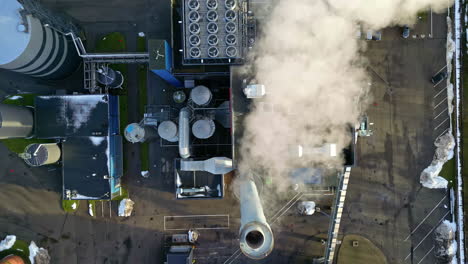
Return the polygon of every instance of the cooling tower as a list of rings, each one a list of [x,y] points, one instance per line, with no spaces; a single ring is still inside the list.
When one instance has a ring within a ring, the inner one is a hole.
[[[32,110],[26,107],[17,106],[13,105],[0,104],[0,139],[11,138],[25,138],[31,136],[33,131],[33,114]]]
[[[273,233],[264,215],[262,206],[259,198],[257,189],[255,183],[251,180],[245,179],[240,181],[240,202],[241,216],[240,239],[240,250],[248,257],[254,259],[262,259],[269,255],[273,249],[274,243]]]
[[[25,153],[22,154],[22,157],[27,164],[34,167],[46,165],[51,164],[58,162],[61,156],[61,151],[59,147],[56,143],[48,144],[39,144],[36,143],[28,145],[25,149]]]
[[[78,66],[79,62],[79,58],[72,42],[61,33],[53,29],[42,24],[40,20],[29,14],[17,0],[0,0],[0,33],[2,36],[2,41],[0,41],[0,68],[46,79],[58,79],[63,78],[72,73]]]

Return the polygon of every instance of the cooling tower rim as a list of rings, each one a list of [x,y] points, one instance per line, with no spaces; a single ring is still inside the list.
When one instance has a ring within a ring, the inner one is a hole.
[[[0,17],[7,18],[0,20],[0,31],[3,35],[8,36],[8,41],[0,41],[0,50],[3,50],[0,53],[0,65],[8,64],[16,59],[26,50],[29,43],[31,39],[31,26],[29,26],[29,32],[22,32],[18,31],[18,26],[24,23],[18,11],[19,9],[23,9],[23,6],[15,0],[2,0],[2,8],[0,8]],[[32,25],[32,19],[28,15],[27,20],[28,25]],[[40,23],[36,18],[34,22]]]
[[[272,252],[274,245],[274,239],[272,231],[269,225],[261,222],[256,221],[252,221],[240,227],[240,248],[243,254],[250,258],[255,259],[263,259]],[[247,236],[251,232],[260,232],[263,236],[263,244],[259,247],[255,249],[249,246],[246,240]]]

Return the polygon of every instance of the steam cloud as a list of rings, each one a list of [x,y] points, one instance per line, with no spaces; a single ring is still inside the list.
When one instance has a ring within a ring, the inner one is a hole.
[[[277,183],[285,183],[290,168],[305,166],[339,167],[343,165],[343,159],[331,159],[316,153],[305,154],[300,159],[295,152],[300,144],[304,149],[304,153],[314,152],[314,148],[322,146],[327,143],[336,143],[338,151],[347,146],[351,139],[351,135],[347,129],[349,124],[355,125],[369,103],[369,80],[365,68],[365,60],[360,53],[365,49],[365,43],[357,39],[358,23],[365,28],[379,29],[391,25],[414,24],[417,13],[432,8],[435,12],[445,10],[450,3],[445,0],[381,0],[375,1],[359,0],[277,0],[261,26],[262,35],[257,41],[250,64],[244,67],[244,71],[255,74],[255,78],[251,83],[265,84],[267,94],[262,103],[256,102],[253,111],[245,118],[245,130],[241,150],[242,159],[238,167],[240,175],[249,175],[252,169],[262,167],[262,176],[271,175]]]

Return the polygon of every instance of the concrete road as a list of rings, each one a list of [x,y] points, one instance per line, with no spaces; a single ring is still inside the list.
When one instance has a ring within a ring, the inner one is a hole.
[[[423,188],[419,182],[419,177],[422,170],[430,164],[435,148],[433,144],[435,138],[448,128],[446,105],[444,91],[445,83],[434,87],[430,80],[433,74],[445,66],[446,45],[446,30],[445,15],[432,14],[432,39],[426,34],[425,38],[418,37],[405,39],[401,38],[401,29],[393,28],[384,31],[382,41],[370,42],[366,54],[369,60],[369,70],[372,81],[371,91],[373,98],[367,112],[371,121],[375,123],[374,136],[367,138],[359,138],[358,143],[358,166],[352,170],[343,217],[342,234],[359,234],[373,241],[386,255],[389,263],[434,263],[433,248],[433,230],[442,220],[449,217],[449,203],[446,190],[434,190]],[[416,26],[420,30],[431,30],[424,26]]]

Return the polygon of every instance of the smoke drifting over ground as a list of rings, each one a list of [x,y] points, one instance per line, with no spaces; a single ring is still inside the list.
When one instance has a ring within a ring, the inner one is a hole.
[[[255,78],[251,83],[265,84],[267,94],[262,103],[256,102],[253,110],[245,119],[245,132],[242,142],[242,160],[239,167],[239,175],[249,175],[250,169],[262,167],[262,176],[271,175],[274,183],[283,184],[287,181],[288,170],[294,167],[333,167],[338,168],[343,165],[343,157],[331,158],[321,153],[321,149],[316,149],[328,143],[336,143],[339,157],[341,149],[347,146],[352,138],[348,130],[349,123],[355,125],[371,99],[369,92],[369,80],[365,68],[365,61],[360,53],[364,48],[365,43],[357,39],[358,22],[365,28],[377,29],[396,24],[411,24],[415,22],[417,13],[432,7],[434,11],[443,11],[449,3],[445,0],[380,0],[376,1],[360,0],[274,0],[274,5],[265,21],[261,22],[262,35],[257,41],[250,65],[244,67],[246,72],[255,73]],[[302,158],[298,155],[301,148]]]

